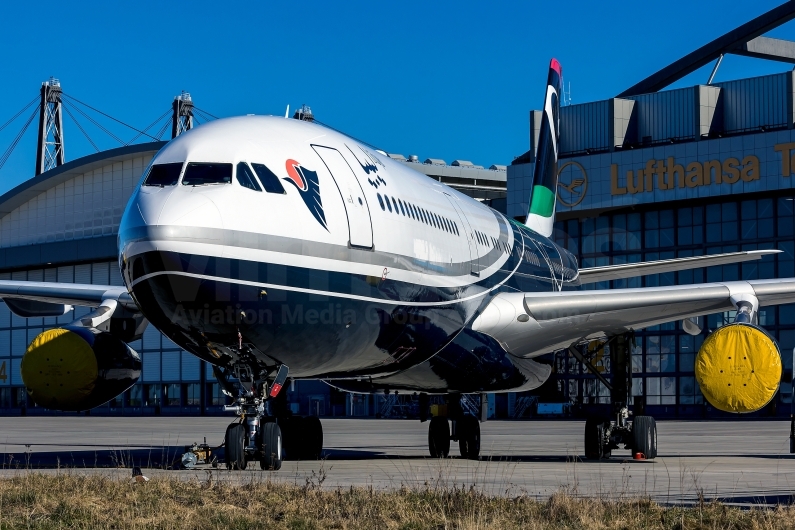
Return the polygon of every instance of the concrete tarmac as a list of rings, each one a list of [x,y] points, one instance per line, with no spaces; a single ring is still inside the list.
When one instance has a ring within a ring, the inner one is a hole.
[[[211,445],[220,445],[229,417],[34,417],[0,417],[0,476],[12,476],[33,469],[49,472],[81,472],[128,476],[132,465],[141,466],[148,477],[166,474],[189,480],[235,480],[283,480],[301,485],[321,482],[324,488],[359,486],[380,488],[475,487],[489,494],[545,498],[561,488],[574,494],[612,498],[647,495],[663,503],[695,503],[700,495],[730,503],[777,504],[795,501],[795,459],[789,453],[789,424],[785,421],[658,421],[659,457],[652,461],[633,461],[628,450],[615,450],[611,459],[597,462],[582,459],[584,420],[521,421],[490,421],[482,424],[482,457],[480,461],[461,460],[455,442],[451,447],[451,459],[431,459],[427,452],[427,425],[414,420],[323,419],[325,458],[318,461],[285,462],[279,472],[260,471],[258,463],[252,461],[246,471],[227,471],[222,463],[217,470],[206,464],[191,470],[166,469],[178,461],[186,445],[205,440]]]

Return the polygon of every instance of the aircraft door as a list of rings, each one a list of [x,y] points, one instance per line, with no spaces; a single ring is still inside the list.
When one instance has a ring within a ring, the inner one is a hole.
[[[478,250],[473,238],[474,234],[466,216],[464,214],[457,202],[457,200],[448,194],[444,193],[445,196],[450,203],[457,214],[463,231],[469,247],[470,259],[470,272],[472,275],[479,276],[479,269]]]
[[[373,244],[371,217],[365,196],[356,176],[342,155],[335,149],[317,145],[311,145],[326,166],[335,181],[343,199],[348,220],[350,246],[365,248],[372,248]]]

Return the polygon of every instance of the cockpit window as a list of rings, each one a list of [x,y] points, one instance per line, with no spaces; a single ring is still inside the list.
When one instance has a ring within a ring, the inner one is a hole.
[[[285,191],[278,178],[269,168],[262,164],[252,163],[254,170],[262,183],[266,192],[273,193],[284,194]]]
[[[192,186],[211,184],[231,184],[232,180],[232,163],[202,163],[192,162],[187,164],[186,170],[182,180],[182,184]]]
[[[161,187],[168,186],[172,186],[177,184],[183,163],[176,163],[158,164],[151,166],[149,173],[144,182],[144,186],[157,186]]]
[[[252,190],[261,192],[262,190],[256,179],[256,178],[251,170],[245,162],[241,162],[237,164],[236,176],[237,180],[241,186]]]

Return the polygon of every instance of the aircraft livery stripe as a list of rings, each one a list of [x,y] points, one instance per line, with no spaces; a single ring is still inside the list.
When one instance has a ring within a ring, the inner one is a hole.
[[[142,275],[134,279],[132,283],[133,290],[140,283],[161,276],[179,276],[237,284],[261,288],[282,289],[288,291],[336,297],[394,305],[417,306],[443,306],[473,300],[483,296],[501,287],[506,283],[522,262],[517,260],[516,267],[511,272],[506,271],[502,280],[488,287],[484,286],[477,286],[481,289],[465,288],[463,293],[458,293],[445,289],[435,289],[437,300],[409,300],[384,298],[342,291],[315,289],[298,285],[290,285],[231,277],[231,271],[228,277],[217,273],[207,274],[170,269],[156,270]],[[215,267],[205,265],[214,259],[204,256],[179,256],[182,263],[188,262],[205,264],[203,268],[215,271]],[[388,294],[397,295],[400,289],[387,289],[381,290],[376,287],[375,291],[382,295]],[[235,269],[240,270],[240,262],[236,260],[225,259],[232,267],[222,267],[228,270]],[[340,276],[348,276],[347,282],[333,282],[337,284],[345,284],[351,287],[351,275],[335,273]],[[167,253],[151,252],[159,256],[153,256],[153,261]],[[442,290],[447,292],[448,299],[441,299]],[[430,297],[431,293],[426,291],[422,296]],[[400,282],[390,282],[395,285]]]
[[[419,286],[414,282],[406,282],[386,277],[295,266],[225,257],[208,256],[189,252],[173,252],[165,250],[151,250],[126,259],[128,270],[125,274],[131,274],[133,285],[140,277],[157,273],[186,273],[204,275],[258,283],[266,283],[286,288],[317,289],[318,285],[325,285],[325,292],[361,295],[373,300],[415,301],[448,303],[484,289],[489,290],[504,283],[516,272],[522,261],[516,258],[513,269],[501,269],[474,284],[446,286]]]
[[[379,251],[366,251],[348,248],[338,245],[304,240],[288,237],[214,228],[178,226],[151,226],[128,229],[120,236],[127,243],[138,242],[176,241],[262,250],[313,258],[321,258],[375,265],[379,267],[396,268],[408,271],[443,276],[470,276],[471,261],[449,263],[418,259],[414,257]],[[496,248],[490,248],[489,252],[479,258],[483,270],[491,267],[505,258],[505,253]],[[501,230],[499,241],[510,247],[507,229],[504,233],[500,222]]]

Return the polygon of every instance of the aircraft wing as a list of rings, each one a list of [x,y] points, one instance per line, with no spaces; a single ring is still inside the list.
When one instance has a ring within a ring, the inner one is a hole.
[[[124,286],[97,285],[45,282],[15,281],[8,281],[2,280],[0,284],[0,298],[4,300],[12,311],[21,316],[54,316],[63,314],[71,308],[66,306],[82,306],[95,307],[107,300],[114,300],[129,309],[137,311],[137,307]]]
[[[533,357],[564,348],[581,340],[597,338],[678,320],[736,309],[736,301],[755,297],[760,307],[795,302],[795,278],[730,282],[642,288],[532,293],[502,293],[496,296],[472,324],[472,329],[490,336],[502,344],[507,351],[522,357]]]
[[[579,278],[581,284],[595,283],[604,281],[628,278],[654,274],[671,272],[696,268],[735,263],[760,259],[767,255],[778,254],[782,250],[755,250],[709,255],[661,260],[646,262],[612,265],[585,268],[579,269]]]

